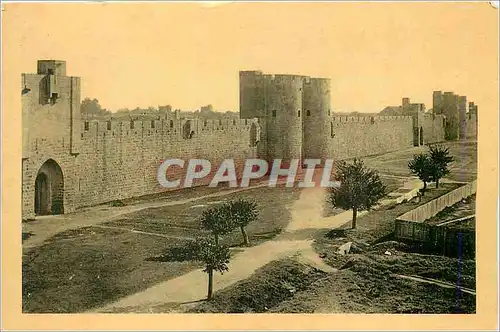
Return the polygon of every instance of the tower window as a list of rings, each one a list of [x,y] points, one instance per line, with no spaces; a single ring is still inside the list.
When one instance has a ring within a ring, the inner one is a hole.
[[[151,128],[155,128],[155,121],[153,120],[151,120]]]
[[[173,120],[170,120],[170,128],[173,128],[174,127],[174,123]]]
[[[307,110],[307,116],[310,116],[311,114],[310,110]]]
[[[331,116],[331,110],[329,108],[328,112],[328,116]]]
[[[131,120],[130,125],[130,129],[134,129],[134,120]]]
[[[108,121],[107,124],[107,130],[111,130],[111,121]]]
[[[301,111],[299,109],[298,111],[298,117],[302,116],[301,115]]]
[[[87,131],[89,130],[89,122],[87,121],[85,121],[84,126],[84,130]]]
[[[330,125],[330,132],[331,138],[334,138],[335,136],[334,132],[334,128],[333,123],[330,123],[331,127]]]
[[[272,113],[272,117],[276,117],[276,110],[273,110]]]

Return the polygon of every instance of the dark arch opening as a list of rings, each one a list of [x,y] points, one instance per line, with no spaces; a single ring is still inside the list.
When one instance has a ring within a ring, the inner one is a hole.
[[[420,141],[420,145],[423,145],[424,143],[423,131],[423,127],[420,127],[420,132],[419,137]]]
[[[64,214],[64,182],[62,170],[55,160],[49,159],[41,166],[37,174],[35,182],[35,214],[39,215]]]
[[[194,133],[194,131],[192,131],[191,124],[191,120],[187,120],[185,124],[183,126],[183,136],[185,139],[189,139],[193,137]]]
[[[257,125],[254,123],[252,123],[250,130],[250,146],[256,146],[257,143],[259,139],[258,136],[258,132]]]

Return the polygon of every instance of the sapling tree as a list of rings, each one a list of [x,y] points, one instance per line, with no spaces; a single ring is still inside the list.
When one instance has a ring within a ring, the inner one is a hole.
[[[202,212],[201,221],[203,228],[212,232],[216,244],[219,244],[219,240],[220,236],[226,235],[232,231],[236,226],[233,221],[230,214],[230,210],[227,204],[223,204],[206,210]]]
[[[204,265],[203,272],[207,273],[208,277],[208,285],[207,300],[211,300],[213,295],[213,276],[214,272],[218,272],[222,274],[229,270],[227,265],[230,260],[230,249],[226,246],[220,245],[215,242],[215,239],[209,238],[197,238],[192,248],[196,248],[196,254],[195,256],[196,260],[201,261]]]
[[[430,160],[432,165],[431,170],[431,175],[433,180],[436,184],[436,188],[440,187],[439,186],[439,180],[450,173],[450,171],[448,167],[450,163],[454,161],[454,158],[450,155],[449,150],[447,147],[436,145],[431,145],[428,152]]]
[[[352,222],[352,228],[356,229],[356,220],[358,211],[368,210],[374,206],[380,199],[386,195],[386,187],[382,182],[378,174],[375,170],[370,169],[365,166],[362,160],[355,159],[351,165],[345,162],[341,162],[337,165],[336,170],[335,179],[340,182],[340,186],[330,188],[329,202],[336,208],[341,208],[346,210],[351,209],[353,213]]]
[[[421,191],[422,196],[424,195],[427,187],[427,182],[432,181],[433,166],[429,156],[424,154],[413,155],[413,159],[409,161],[408,166],[412,174],[417,175],[419,179],[423,181],[423,187]]]
[[[228,206],[232,220],[235,225],[240,228],[243,237],[244,245],[249,246],[248,236],[246,232],[245,227],[251,222],[258,218],[258,214],[257,205],[255,202],[242,199],[240,199],[233,201],[229,202]]]

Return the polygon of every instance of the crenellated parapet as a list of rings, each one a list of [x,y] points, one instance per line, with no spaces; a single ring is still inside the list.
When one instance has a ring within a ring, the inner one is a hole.
[[[376,122],[381,122],[381,121],[385,122],[392,121],[396,122],[399,121],[404,122],[412,119],[412,116],[380,116],[376,115],[372,116],[351,116],[334,114],[331,118],[331,121],[335,123],[355,123],[372,124]]]
[[[253,126],[259,125],[257,119],[220,119],[220,120],[196,118],[191,119],[185,118],[179,119],[164,119],[142,120],[84,120],[80,122],[81,139],[91,139],[97,137],[106,138],[110,139],[120,137],[140,137],[145,136],[162,138],[166,136],[170,138],[188,139],[192,139],[198,136],[211,135],[219,135],[222,141],[228,132],[237,132],[242,134],[249,133]]]

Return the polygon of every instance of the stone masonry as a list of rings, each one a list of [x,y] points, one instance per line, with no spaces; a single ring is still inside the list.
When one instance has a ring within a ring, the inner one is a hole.
[[[80,78],[66,75],[66,62],[53,60],[39,60],[36,74],[22,74],[23,145],[22,150],[22,219],[32,218],[36,215],[66,213],[88,206],[165,191],[157,182],[157,168],[165,158],[179,158],[187,161],[192,158],[207,159],[214,165],[212,175],[222,160],[233,157],[237,171],[240,175],[246,158],[279,159],[286,161],[292,159],[343,159],[378,154],[428,143],[442,141],[444,136],[443,119],[418,112],[412,115],[359,117],[334,115],[331,111],[330,80],[325,78],[313,78],[296,75],[270,75],[255,71],[240,72],[240,120],[215,120],[183,117],[182,112],[167,110],[154,120],[80,120]],[[477,105],[469,104],[469,117],[464,135],[477,126],[468,123],[477,118]],[[182,176],[182,170],[173,168],[168,175]],[[194,183],[202,186],[210,181],[209,177]],[[415,139],[416,132],[424,138]]]

